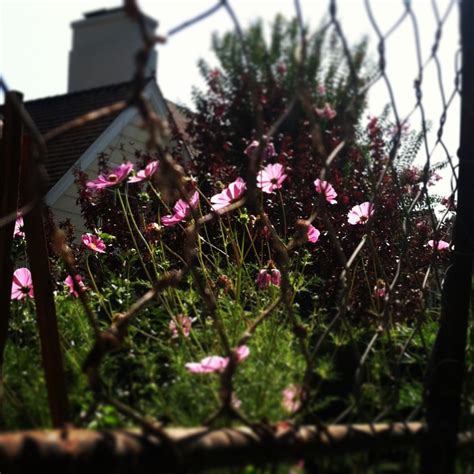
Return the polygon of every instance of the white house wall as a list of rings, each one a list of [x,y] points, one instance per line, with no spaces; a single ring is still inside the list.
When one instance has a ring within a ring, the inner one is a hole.
[[[141,127],[142,120],[135,108],[130,108],[123,111],[109,126],[77,161],[74,166],[84,170],[92,180],[98,175],[98,156],[104,151],[110,158],[110,166],[117,166],[125,161],[136,162],[135,152],[137,149],[142,151],[146,150],[146,144],[148,140],[148,132]],[[79,236],[87,230],[81,215],[79,206],[76,202],[78,195],[77,187],[74,183],[74,177],[71,169],[54,185],[45,198],[46,203],[52,210],[57,223],[69,218],[75,228],[76,236]],[[144,91],[144,96],[148,98],[152,107],[157,114],[163,117],[167,117],[168,111],[165,101],[155,81],[150,81]]]
[[[103,150],[110,158],[109,162],[111,167],[117,166],[126,161],[136,163],[135,150],[145,151],[148,134],[139,126],[141,121],[140,117],[135,117],[109,145]],[[77,203],[78,193],[78,187],[73,182],[60,196],[51,207],[57,223],[69,218],[74,227],[76,237],[87,231],[80,211],[80,207]],[[92,180],[99,174],[97,158],[84,170]]]

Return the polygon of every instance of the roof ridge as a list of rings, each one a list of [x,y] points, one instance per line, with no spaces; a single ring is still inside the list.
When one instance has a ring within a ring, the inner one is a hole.
[[[78,96],[82,94],[95,93],[100,90],[104,90],[117,88],[117,89],[128,85],[132,86],[133,80],[131,80],[118,83],[105,85],[78,91],[68,92],[63,94],[59,94],[38,98],[24,101],[24,104],[30,104],[39,102],[44,101],[58,99],[68,97]],[[155,79],[154,77],[150,77],[146,80],[146,84]]]

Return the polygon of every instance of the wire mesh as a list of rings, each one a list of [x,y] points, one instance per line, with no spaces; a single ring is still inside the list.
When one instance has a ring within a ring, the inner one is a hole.
[[[165,37],[151,37],[137,2],[126,0],[125,11],[136,23],[143,40],[128,100],[90,112],[41,135],[20,104],[16,106],[35,145],[34,156],[41,170],[49,141],[84,124],[133,106],[138,110],[148,135],[147,161],[157,157],[160,169],[151,185],[160,213],[180,214],[171,204],[180,198],[184,211],[173,242],[162,237],[167,228],[158,228],[161,250],[169,256],[170,265],[157,264],[147,233],[143,196],[129,192],[98,193],[101,199],[114,199],[130,212],[127,224],[143,270],[141,277],[149,288],[135,301],[119,310],[102,298],[99,305],[83,291],[76,277],[85,265],[91,275],[103,270],[93,262],[82,263],[56,227],[51,239],[91,325],[95,341],[82,366],[92,394],[89,407],[74,422],[88,427],[100,407],[114,407],[125,424],[133,423],[159,439],[181,459],[179,448],[167,431],[169,413],[143,413],[141,401],[153,380],[140,380],[142,387],[129,394],[110,358],[123,356],[130,332],[161,343],[146,320],[146,308],[169,304],[167,298],[180,299],[179,291],[194,291],[195,314],[215,343],[191,336],[189,354],[200,354],[208,346],[219,346],[224,356],[188,365],[188,371],[218,372],[218,384],[206,387],[196,382],[195,399],[216,395],[217,408],[200,421],[207,426],[241,423],[263,438],[275,436],[275,425],[248,412],[236,397],[246,379],[237,379],[246,358],[262,357],[261,370],[279,363],[253,346],[255,335],[280,325],[291,329],[291,339],[282,341],[295,352],[295,367],[279,367],[298,375],[282,394],[288,416],[276,426],[310,423],[320,428],[332,424],[411,422],[425,419],[424,379],[438,326],[443,279],[453,247],[451,236],[455,213],[458,169],[453,149],[458,140],[446,137],[447,120],[459,107],[461,70],[458,49],[440,57],[444,28],[457,14],[457,1],[431,2],[430,14],[434,16],[435,34],[426,44],[422,41],[416,2],[400,1],[400,14],[391,25],[381,26],[375,0],[357,2],[366,19],[365,27],[376,47],[375,60],[364,59],[365,42],[353,47],[345,31],[344,2],[328,0],[326,17],[316,32],[310,35],[303,7],[295,0],[294,36],[298,38],[291,65],[272,64],[274,71],[260,71],[258,61],[277,61],[277,56],[263,60],[230,2],[224,0],[170,30]],[[154,47],[173,48],[172,38],[188,28],[198,28],[201,21],[223,10],[229,15],[236,31],[219,45],[232,47],[227,70],[240,71],[244,106],[251,112],[245,127],[253,135],[238,138],[230,125],[216,119],[228,93],[240,89],[234,78],[202,65],[209,91],[197,95],[198,111],[190,114],[186,140],[164,117],[158,116],[142,93],[147,83],[146,64]],[[221,254],[232,267],[244,255],[258,268],[257,286],[270,288],[254,297],[260,304],[238,301],[242,274],[234,279],[212,268],[213,254]],[[398,77],[390,77],[394,67],[389,52],[408,31],[416,62],[411,99],[396,96]],[[290,70],[295,74],[293,94],[271,110],[267,106],[273,99],[264,80],[279,81]],[[212,232],[232,232],[239,227],[249,248],[213,238]],[[248,160],[242,169],[222,161],[217,148],[230,143],[224,152]],[[234,328],[229,322],[233,309],[223,304],[231,295],[243,321]],[[218,208],[210,193],[219,189],[219,180],[227,195],[226,206]],[[292,196],[306,186],[314,196],[309,207]],[[185,320],[173,317],[175,337],[186,340]],[[284,165],[281,173],[274,167],[269,179],[261,170],[270,163]],[[0,218],[1,227],[16,220],[16,211]],[[387,103],[382,113],[364,118],[366,112]],[[442,169],[451,186],[436,184]],[[39,178],[35,200],[45,195]],[[317,231],[315,248],[306,250],[314,235],[309,230]],[[193,204],[195,189],[200,192],[201,206]],[[104,318],[102,306],[110,305],[110,320]],[[25,215],[32,206],[31,200],[18,210]],[[312,458],[306,458],[308,472],[317,466]],[[199,122],[206,106],[208,123]],[[183,146],[191,160],[182,159]],[[303,136],[307,139],[301,146],[295,141]],[[266,178],[271,192],[264,193]],[[138,343],[129,352],[139,353]],[[234,180],[240,171],[244,181]]]

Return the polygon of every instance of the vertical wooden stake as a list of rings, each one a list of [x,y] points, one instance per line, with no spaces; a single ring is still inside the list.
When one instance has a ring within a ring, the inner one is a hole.
[[[24,140],[21,167],[21,181],[20,194],[22,204],[34,203],[32,210],[24,215],[24,224],[27,246],[27,253],[32,276],[34,293],[43,364],[47,388],[49,404],[53,426],[58,427],[64,426],[68,419],[67,410],[67,397],[62,358],[51,277],[43,218],[43,201],[40,196],[40,189],[35,180],[36,166],[32,159],[31,140],[26,136]]]
[[[1,141],[0,152],[0,217],[16,213],[18,202],[19,175],[21,155],[22,127],[21,119],[14,106],[15,101],[21,104],[23,95],[17,92],[7,92],[5,99],[3,137]],[[0,229],[0,378],[2,371],[4,351],[7,338],[9,321],[13,266],[11,256],[15,218]]]

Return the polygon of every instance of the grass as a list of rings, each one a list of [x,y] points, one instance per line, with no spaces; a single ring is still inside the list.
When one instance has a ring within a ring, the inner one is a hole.
[[[72,423],[77,426],[95,429],[128,427],[137,424],[109,401],[116,400],[146,417],[151,417],[167,425],[188,427],[199,426],[214,417],[213,427],[241,424],[243,420],[225,413],[215,418],[223,404],[222,393],[231,386],[219,372],[199,374],[190,372],[186,365],[211,356],[227,356],[225,340],[233,349],[268,307],[284,298],[277,283],[261,289],[256,282],[258,273],[272,268],[278,256],[269,241],[257,240],[246,213],[241,212],[234,217],[220,219],[210,238],[206,227],[196,244],[196,279],[189,274],[175,287],[166,288],[148,305],[134,316],[123,344],[105,357],[100,367],[103,397],[96,399],[83,372],[83,365],[96,340],[81,303],[61,284],[65,270],[60,262],[54,262],[53,269],[58,281],[55,297]],[[276,423],[284,420],[296,423],[398,421],[422,418],[423,379],[429,354],[436,335],[438,311],[435,306],[427,309],[421,319],[394,319],[380,311],[384,302],[372,299],[366,320],[357,320],[349,311],[333,320],[338,308],[321,306],[318,293],[326,286],[322,275],[317,275],[312,252],[302,246],[293,255],[286,270],[291,293],[287,305],[278,304],[258,326],[248,339],[249,356],[238,363],[232,381],[233,405],[243,417],[253,423]],[[132,247],[120,246],[113,236],[101,234],[108,246],[106,255],[84,252],[76,255],[86,284],[89,303],[101,330],[106,330],[114,320],[151,287],[156,276],[182,265],[164,238],[148,242],[130,213],[127,220],[129,231],[135,234]],[[7,430],[48,427],[50,423],[33,299],[13,301],[9,337],[5,352],[3,395],[0,405],[0,429]],[[396,465],[408,472],[407,464],[415,465],[415,455],[388,454],[382,459],[369,452],[336,460],[318,460],[318,467],[325,472],[342,472],[350,464],[353,472],[396,472]],[[187,336],[181,327],[175,338],[169,324],[183,314],[192,319],[192,328]],[[289,387],[297,387],[296,412],[285,405],[282,392]],[[376,267],[369,253],[361,253],[353,264],[355,268]],[[215,301],[215,308],[210,308],[197,281],[204,282]],[[368,293],[372,295],[373,287],[366,275]],[[244,472],[265,472],[249,466]],[[21,255],[21,243],[15,251]]]

